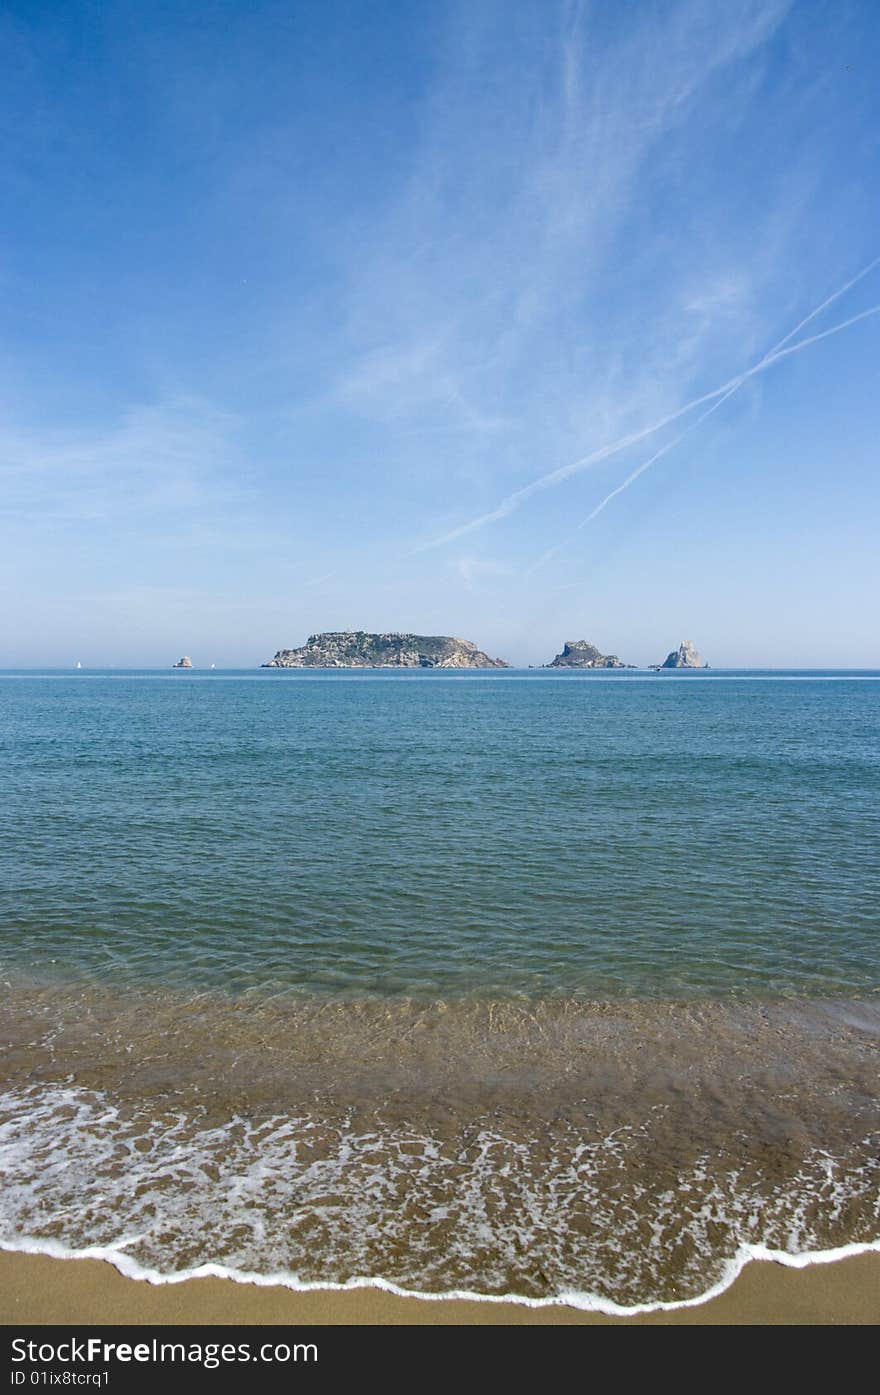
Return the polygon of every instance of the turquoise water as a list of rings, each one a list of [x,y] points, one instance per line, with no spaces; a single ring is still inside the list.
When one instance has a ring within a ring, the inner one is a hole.
[[[0,674],[0,953],[5,964],[32,977],[230,992],[443,997],[686,998],[733,994],[773,996],[864,992],[880,981],[880,683],[878,675],[737,673],[645,674],[303,672]]]

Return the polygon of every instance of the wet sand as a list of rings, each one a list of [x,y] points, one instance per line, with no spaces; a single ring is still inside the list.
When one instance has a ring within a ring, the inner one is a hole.
[[[101,1251],[126,1237],[132,1269],[167,1275],[211,1263],[244,1274],[293,1274],[319,1285],[344,1282],[354,1275],[382,1275],[404,1290],[546,1297],[569,1291],[594,1293],[626,1305],[694,1298],[713,1286],[744,1245],[805,1252],[832,1251],[874,1240],[880,1232],[880,1098],[877,1093],[880,1005],[873,1000],[677,1003],[286,1001],[259,1002],[59,986],[19,988],[4,1011],[0,1139],[7,1148],[3,1196],[4,1236],[36,1236],[67,1251]],[[368,1301],[348,1294],[326,1301],[343,1307]]]
[[[701,1306],[622,1319],[560,1306],[533,1309],[512,1303],[491,1304],[457,1300],[428,1301],[397,1297],[374,1289],[299,1293],[280,1287],[259,1287],[206,1277],[172,1285],[155,1286],[123,1277],[109,1264],[96,1260],[61,1260],[33,1254],[0,1253],[0,1321],[4,1324],[211,1324],[550,1325],[600,1325],[875,1324],[880,1322],[880,1254],[870,1253],[797,1271],[771,1262],[750,1263],[729,1290]]]

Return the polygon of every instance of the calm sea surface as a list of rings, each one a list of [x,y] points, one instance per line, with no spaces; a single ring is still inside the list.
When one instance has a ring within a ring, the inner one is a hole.
[[[413,1292],[464,1291],[627,1304],[695,1298],[763,1246],[794,1253],[876,1242],[880,943],[880,675],[873,673],[563,673],[346,672],[0,673],[0,973],[5,983],[0,1091],[0,1243],[66,1251],[95,1246],[132,1272],[163,1276],[217,1263],[232,1273],[284,1273],[291,1283],[385,1279]]]
[[[689,674],[683,675],[320,673],[0,676],[0,931],[4,958],[34,974],[87,975],[114,982],[381,995],[582,995],[588,997],[819,993],[867,989],[880,980],[880,682],[870,676]]]

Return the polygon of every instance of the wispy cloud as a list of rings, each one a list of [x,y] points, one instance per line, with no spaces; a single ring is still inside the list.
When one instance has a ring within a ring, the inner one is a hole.
[[[404,345],[383,345],[371,350],[358,359],[335,384],[330,399],[335,404],[362,415],[393,423],[407,424],[413,417],[437,412],[444,418],[444,426],[472,432],[495,432],[506,424],[502,416],[485,411],[465,390],[461,372],[454,371],[450,351],[441,338],[429,341],[411,340]]]
[[[622,492],[652,465],[666,454],[751,379],[763,373],[780,361],[879,313],[880,305],[870,307],[827,329],[794,344],[789,342],[820,314],[861,280],[878,265],[880,258],[876,258],[812,310],[767,353],[751,367],[720,385],[692,399],[648,426],[624,436],[542,476],[502,499],[494,510],[476,517],[417,549],[424,550],[442,545],[508,516],[535,494],[554,487],[595,464],[619,453],[663,429],[706,403],[714,404],[693,425],[655,453],[602,500],[584,521],[589,522],[598,515],[611,500]],[[559,547],[546,553],[542,561],[555,554]]]
[[[494,560],[470,556],[462,556],[450,563],[453,570],[468,590],[473,590],[481,581],[510,575],[512,570],[510,565]]]
[[[750,322],[761,259],[730,266],[723,251],[694,251],[679,277],[654,277],[649,261],[616,289],[617,304],[609,308],[608,269],[620,278],[618,239],[625,224],[642,216],[652,158],[668,159],[667,142],[682,135],[697,104],[720,74],[760,48],[784,20],[790,4],[738,2],[708,17],[701,3],[683,3],[618,26],[584,5],[524,6],[513,24],[508,6],[461,7],[436,64],[433,85],[420,116],[422,136],[408,178],[389,200],[384,213],[350,246],[350,307],[338,343],[341,365],[325,401],[385,427],[404,453],[409,430],[466,434],[448,476],[464,492],[507,467],[518,473],[542,441],[545,452],[565,449],[587,424],[617,433],[637,402],[656,405],[668,397],[675,373],[698,362],[717,326],[720,303],[728,323]],[[749,94],[727,84],[724,103],[732,114]],[[425,468],[425,452],[409,457],[412,471]],[[642,273],[652,278],[649,295],[634,280]]]
[[[27,430],[7,424],[0,428],[0,515],[77,522],[110,522],[123,525],[163,516],[170,528],[179,516],[215,512],[243,493],[241,453],[235,440],[239,424],[234,415],[195,398],[181,397],[156,405],[129,409],[115,425],[93,430]]]

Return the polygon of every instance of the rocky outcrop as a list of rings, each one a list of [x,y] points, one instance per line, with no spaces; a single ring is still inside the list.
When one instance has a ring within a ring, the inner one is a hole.
[[[173,668],[180,669],[189,669],[194,666],[190,657],[185,655],[173,665]]]
[[[399,633],[379,634],[363,632],[327,632],[310,636],[305,645],[299,648],[279,650],[271,660],[261,666],[265,668],[374,668],[508,668],[506,661],[491,658],[469,641],[446,636],[426,636]]]
[[[617,655],[604,655],[594,646],[585,640],[565,642],[562,652],[554,658],[548,667],[590,668],[606,668],[617,669],[629,667]]]
[[[680,645],[678,650],[671,652],[659,667],[665,669],[694,668],[708,668],[708,665],[696,649],[691,641],[685,640]]]

